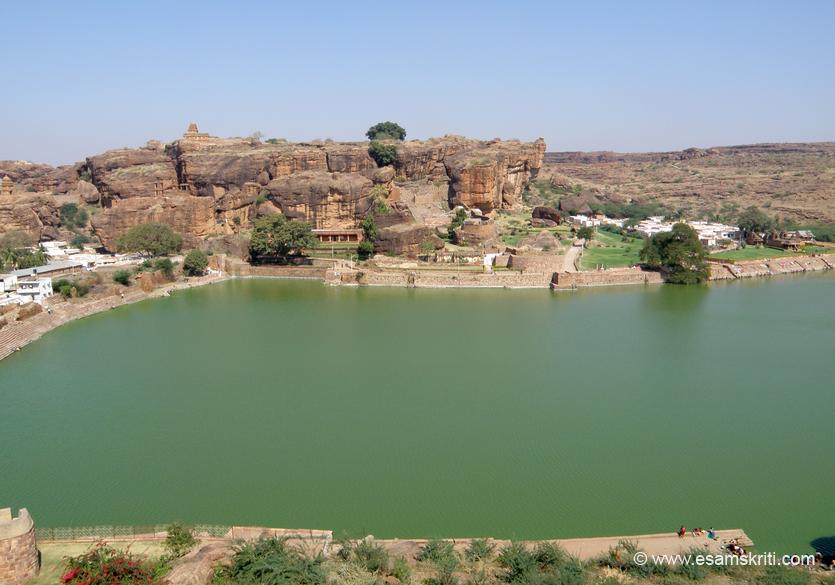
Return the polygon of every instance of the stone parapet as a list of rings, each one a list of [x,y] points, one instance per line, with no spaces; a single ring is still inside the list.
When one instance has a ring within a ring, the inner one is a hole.
[[[35,536],[34,523],[26,508],[21,509],[17,517],[13,517],[10,508],[0,509],[0,584],[18,585],[36,576],[40,569],[39,556]]]

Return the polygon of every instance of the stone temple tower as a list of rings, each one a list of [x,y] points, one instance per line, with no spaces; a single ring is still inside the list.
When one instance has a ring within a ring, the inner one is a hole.
[[[36,543],[34,523],[26,508],[21,508],[18,515],[15,519],[10,508],[0,509],[0,584],[18,585],[38,574],[40,567],[39,555]]]
[[[11,195],[13,191],[14,187],[14,183],[10,177],[5,175],[0,182],[0,195]]]

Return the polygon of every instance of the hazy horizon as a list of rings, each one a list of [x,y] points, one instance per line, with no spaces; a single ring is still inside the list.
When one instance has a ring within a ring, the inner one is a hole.
[[[457,134],[478,138],[546,139],[549,151],[592,151],[641,152],[758,143],[835,141],[835,2],[811,0],[798,3],[713,2],[671,6],[663,2],[575,4],[471,2],[382,5],[371,3],[321,3],[314,14],[302,6],[252,2],[241,5],[223,2],[144,3],[136,6],[93,2],[35,2],[5,6],[0,51],[4,56],[0,158],[66,165],[111,148],[140,146],[152,138],[167,142],[178,138],[191,120],[215,136],[245,136],[257,132],[294,141],[321,139],[362,140],[369,125],[382,120],[396,120],[408,130],[408,139]]]

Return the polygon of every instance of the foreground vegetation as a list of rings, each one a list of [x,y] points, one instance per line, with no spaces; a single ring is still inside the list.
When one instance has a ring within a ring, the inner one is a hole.
[[[326,559],[321,554],[307,553],[281,539],[263,539],[240,545],[229,563],[220,565],[215,570],[213,585],[261,584],[272,585],[371,585],[386,583],[437,585],[607,585],[653,583],[670,585],[699,582],[714,584],[731,583],[742,585],[829,585],[835,583],[832,575],[819,571],[811,572],[807,569],[691,566],[676,567],[636,563],[633,559],[638,550],[633,543],[623,542],[598,558],[582,561],[570,555],[556,543],[544,542],[534,544],[512,543],[498,549],[495,542],[485,539],[474,539],[464,547],[456,547],[452,541],[430,540],[413,555],[399,556],[391,554],[386,547],[371,540],[336,543],[334,558]]]

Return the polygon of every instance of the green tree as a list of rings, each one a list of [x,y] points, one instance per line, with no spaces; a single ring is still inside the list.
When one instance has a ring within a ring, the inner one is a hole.
[[[672,231],[659,233],[646,240],[640,254],[641,259],[648,267],[662,269],[668,273],[665,281],[676,284],[694,284],[701,283],[707,280],[709,273],[706,257],[706,253],[695,230],[686,224],[678,223],[673,226]]]
[[[255,259],[265,256],[285,256],[291,254],[301,254],[304,248],[313,248],[316,244],[316,239],[309,224],[294,220],[288,220],[281,214],[271,214],[255,220],[249,247],[251,257]]]
[[[578,229],[576,233],[578,237],[586,240],[590,240],[594,238],[594,234],[595,232],[593,227],[589,226],[583,226]]]
[[[48,258],[42,249],[35,246],[35,239],[25,232],[19,231],[12,231],[0,236],[0,270],[9,270],[29,268],[43,265],[47,263]]]
[[[454,232],[458,227],[462,226],[467,217],[467,211],[462,207],[458,207],[448,228],[448,237],[451,241],[454,237]]]
[[[137,253],[153,256],[162,256],[178,252],[182,247],[183,240],[182,236],[173,231],[170,226],[159,223],[147,223],[134,226],[117,238],[117,248],[120,252]]]
[[[397,151],[395,145],[383,143],[376,140],[374,140],[370,143],[368,152],[372,159],[374,159],[377,165],[381,167],[389,165],[395,162]]]
[[[198,276],[204,274],[208,265],[208,256],[204,251],[197,249],[192,249],[185,257],[183,263],[183,271],[188,276]]]
[[[113,281],[124,286],[129,286],[130,282],[131,274],[128,270],[117,270],[113,275]]]
[[[406,136],[406,130],[398,124],[390,121],[378,123],[368,129],[366,135],[369,140],[381,140],[390,139],[403,141]]]
[[[775,220],[759,208],[755,206],[749,206],[739,215],[738,222],[739,227],[747,233],[756,232],[765,232],[774,229],[775,225]]]
[[[69,229],[83,228],[87,224],[89,217],[87,211],[81,208],[76,203],[65,203],[59,208],[60,221],[61,225]]]
[[[178,523],[173,523],[166,528],[166,537],[164,545],[170,556],[174,558],[182,557],[195,547],[198,541],[191,530]]]
[[[357,252],[360,259],[366,259],[373,255],[374,251],[374,243],[378,237],[378,231],[374,217],[369,214],[364,219],[361,224],[361,228],[363,231],[363,241],[360,242],[357,248]]]

